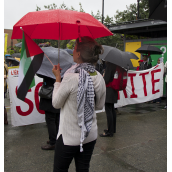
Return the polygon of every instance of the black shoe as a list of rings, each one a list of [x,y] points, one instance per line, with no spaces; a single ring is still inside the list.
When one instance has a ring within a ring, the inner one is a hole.
[[[109,131],[106,129],[103,131],[106,133]]]
[[[47,141],[47,144],[50,144],[50,141]]]
[[[100,137],[113,137],[113,134],[107,133],[102,133],[104,134],[100,134]]]
[[[47,144],[49,145],[41,146],[42,151],[43,150],[55,150],[55,145],[53,145]]]

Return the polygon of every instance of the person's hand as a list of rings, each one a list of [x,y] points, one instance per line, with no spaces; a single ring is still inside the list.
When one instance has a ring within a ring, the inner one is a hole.
[[[60,68],[60,64],[56,65],[54,65],[52,71],[56,78],[56,82],[60,82],[61,80],[61,74],[60,73],[62,69]]]
[[[4,75],[4,79],[8,78],[6,77],[8,76]]]

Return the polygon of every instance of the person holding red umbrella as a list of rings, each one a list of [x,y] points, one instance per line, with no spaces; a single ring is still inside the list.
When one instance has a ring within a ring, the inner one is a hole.
[[[99,56],[103,51],[102,46],[98,44],[95,40],[87,36],[81,38],[76,40],[76,44],[75,48],[73,52],[73,59],[77,64],[68,69],[64,75],[62,82],[61,81],[60,69],[60,65],[54,66],[52,70],[56,78],[56,83],[55,81],[52,102],[54,108],[61,108],[60,119],[59,131],[57,137],[55,149],[54,164],[54,172],[58,171],[68,171],[69,166],[73,158],[75,159],[76,171],[89,171],[89,165],[96,141],[97,137],[97,125],[96,114],[95,110],[99,110],[103,109],[104,104],[105,100],[106,89],[104,80],[102,76],[99,72],[95,70],[95,65],[98,60]]]

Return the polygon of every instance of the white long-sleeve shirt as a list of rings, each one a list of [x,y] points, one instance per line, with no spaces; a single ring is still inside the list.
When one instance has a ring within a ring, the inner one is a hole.
[[[80,145],[80,142],[81,130],[78,124],[77,113],[77,97],[78,87],[79,77],[79,73],[65,73],[65,74],[61,83],[59,82],[55,82],[54,87],[52,101],[53,107],[58,109],[61,108],[60,115],[60,123],[57,138],[62,134],[64,144],[67,145]],[[102,110],[105,103],[106,89],[105,83],[103,78],[99,72],[97,72],[97,75],[90,77],[92,78],[96,96],[96,101],[95,108],[93,116],[93,120],[91,129],[89,134],[88,137],[84,140],[83,144],[90,142],[97,139],[97,123],[95,110]]]

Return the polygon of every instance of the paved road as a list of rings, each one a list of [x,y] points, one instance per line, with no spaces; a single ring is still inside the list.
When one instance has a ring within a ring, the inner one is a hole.
[[[120,108],[121,115],[117,115],[117,133],[111,138],[104,138],[98,137],[91,161],[90,166],[90,172],[166,172],[167,170],[167,111],[163,109],[165,102],[163,100],[161,104],[149,104],[145,103],[136,105],[132,105]],[[12,127],[10,119],[11,116],[9,108],[8,113],[9,125],[4,127],[4,164],[5,172],[53,172],[53,167],[54,151],[45,151],[41,150],[41,145],[44,145],[48,139],[47,127],[45,123],[26,126],[18,127]],[[106,127],[106,117],[105,113],[97,113],[98,129],[99,135]],[[69,172],[75,172],[75,165],[73,160],[71,166],[70,164]],[[9,99],[5,99],[6,106],[9,106]]]

